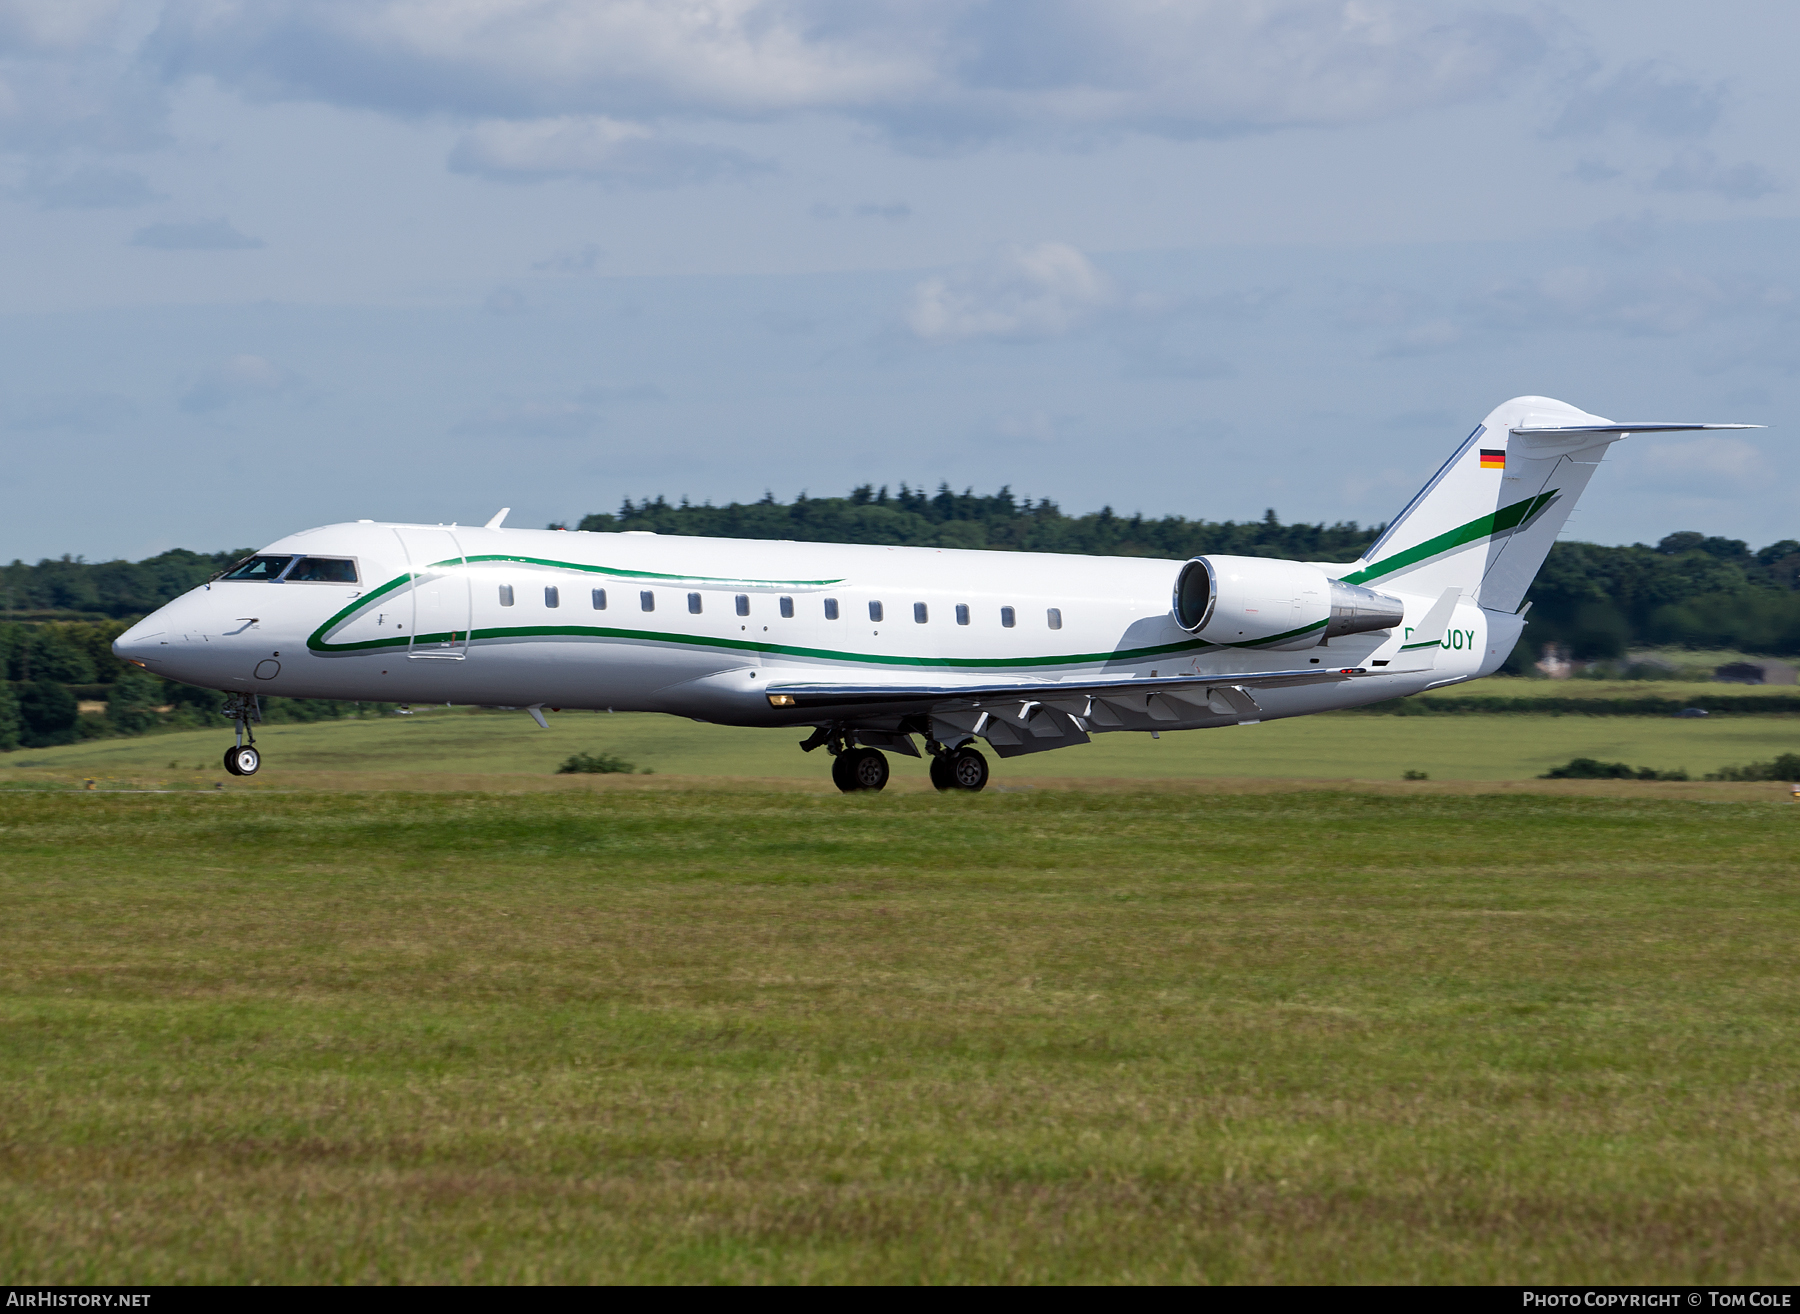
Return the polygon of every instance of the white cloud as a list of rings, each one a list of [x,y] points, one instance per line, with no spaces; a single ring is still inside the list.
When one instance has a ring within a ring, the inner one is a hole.
[[[152,72],[136,64],[132,8],[119,0],[0,0],[0,150],[42,154],[77,146],[105,152],[142,150],[162,142],[166,109],[163,92]]]
[[[194,413],[207,413],[241,402],[282,397],[303,397],[307,391],[305,383],[296,375],[261,356],[243,354],[231,358],[210,369],[181,396],[181,409]]]
[[[1534,22],[1488,10],[1453,11],[1417,0],[1191,0],[1118,0],[1102,5],[1069,0],[863,0],[465,0],[453,5],[394,0],[172,0],[150,48],[167,76],[208,75],[259,96],[315,99],[406,113],[436,112],[513,121],[565,118],[638,121],[663,117],[750,119],[809,112],[843,113],[919,141],[953,141],[1026,131],[1066,135],[1126,129],[1183,137],[1368,120],[1496,95],[1544,55],[1548,42]],[[588,153],[573,145],[548,151],[566,173]],[[604,129],[588,132],[589,151],[608,144]]]
[[[262,240],[240,232],[224,218],[186,222],[163,222],[152,224],[138,230],[130,241],[132,245],[162,250],[207,251],[256,249],[266,245]]]
[[[532,268],[537,271],[561,274],[585,274],[594,272],[604,254],[603,249],[596,243],[588,243],[577,249],[557,253],[533,264]]]
[[[22,432],[48,432],[53,431],[100,432],[112,429],[136,416],[136,407],[126,398],[115,393],[83,392],[67,394],[40,396],[11,403],[5,407],[5,424],[10,429]]]
[[[126,7],[124,0],[0,0],[0,53],[75,53],[106,44],[119,17]]]
[[[1648,484],[1687,494],[1727,495],[1763,488],[1772,474],[1761,450],[1751,442],[1731,437],[1711,437],[1650,443],[1639,459]]]
[[[1570,95],[1549,135],[1579,137],[1597,135],[1617,126],[1655,137],[1701,136],[1711,131],[1718,121],[1724,102],[1724,84],[1704,85],[1694,80],[1675,76],[1655,61],[1642,61],[1625,67],[1606,80],[1586,84]]]
[[[1463,327],[1446,317],[1436,317],[1407,328],[1383,346],[1377,354],[1388,358],[1422,355],[1444,350],[1457,346],[1463,341],[1465,334]]]
[[[1466,305],[1464,318],[1496,327],[1532,330],[1576,327],[1605,329],[1634,336],[1684,333],[1714,320],[1754,318],[1789,312],[1794,293],[1783,285],[1756,278],[1722,278],[1673,267],[1622,276],[1586,266],[1565,266],[1537,276],[1495,285]]]
[[[649,126],[602,116],[562,116],[557,118],[521,121],[487,120],[460,138],[448,158],[451,169],[506,181],[533,182],[561,176],[640,186],[672,186],[705,181],[724,174],[753,172],[767,168],[739,152],[674,139]]]
[[[1657,173],[1650,184],[1655,190],[1670,192],[1712,192],[1732,200],[1754,200],[1780,190],[1779,185],[1768,171],[1754,164],[1724,165],[1712,151],[1697,151],[1682,156]]]
[[[18,193],[33,200],[43,209],[85,209],[130,208],[159,198],[141,173],[95,165],[87,165],[62,173],[44,169],[34,170]]]
[[[982,264],[927,279],[914,288],[905,316],[906,323],[918,337],[932,342],[985,336],[1006,339],[1038,339],[1066,333],[1118,301],[1118,292],[1110,279],[1075,248],[1064,243],[1046,242],[1030,247],[1006,247]]]
[[[577,438],[593,436],[600,430],[609,409],[619,403],[662,401],[665,395],[653,385],[599,385],[588,387],[569,399],[503,399],[454,425],[455,433],[483,437],[506,438]]]

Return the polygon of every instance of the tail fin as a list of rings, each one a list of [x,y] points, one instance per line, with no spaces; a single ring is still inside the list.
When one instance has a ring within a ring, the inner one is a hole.
[[[1458,588],[1488,610],[1514,613],[1609,445],[1633,433],[1762,427],[1732,424],[1617,424],[1548,398],[1526,396],[1501,404],[1479,425],[1343,579],[1350,583],[1397,588],[1416,595],[1438,596],[1447,588]]]

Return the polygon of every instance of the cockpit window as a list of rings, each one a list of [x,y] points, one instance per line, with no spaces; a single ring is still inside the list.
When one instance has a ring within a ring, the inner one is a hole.
[[[256,555],[245,559],[225,572],[222,578],[226,580],[243,581],[274,581],[295,558],[289,555],[275,556]]]
[[[301,557],[285,578],[286,582],[309,582],[358,583],[356,564],[351,558]]]

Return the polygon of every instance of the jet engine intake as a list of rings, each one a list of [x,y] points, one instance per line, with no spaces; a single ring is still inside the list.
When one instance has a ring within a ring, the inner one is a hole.
[[[1181,568],[1173,592],[1173,614],[1180,627],[1212,643],[1272,650],[1299,650],[1314,647],[1327,638],[1389,628],[1402,622],[1404,605],[1388,595],[1330,578],[1315,566],[1293,561],[1213,555],[1194,558]]]

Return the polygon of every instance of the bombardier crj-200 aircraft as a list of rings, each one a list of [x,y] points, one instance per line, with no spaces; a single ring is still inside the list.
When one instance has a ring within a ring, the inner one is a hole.
[[[880,790],[889,779],[888,752],[917,757],[922,739],[938,789],[981,790],[989,777],[977,740],[1003,758],[1086,743],[1096,733],[1226,727],[1349,707],[1475,679],[1498,669],[1522,632],[1525,593],[1609,444],[1635,433],[1759,426],[1613,422],[1546,398],[1520,397],[1495,408],[1356,562],[1326,563],[1210,555],[1183,561],[501,528],[505,511],[482,527],[356,522],[306,530],[283,538],[157,611],[117,639],[117,655],[162,677],[224,691],[237,734],[225,767],[240,776],[256,772],[257,695],[522,708],[544,726],[543,708],[655,711],[726,725],[811,728],[801,749],[827,748],[839,789]]]

